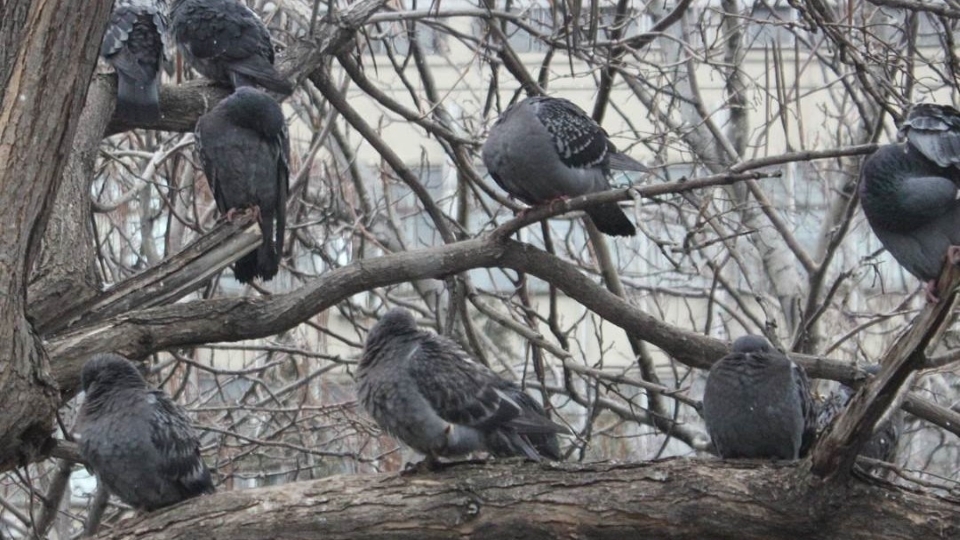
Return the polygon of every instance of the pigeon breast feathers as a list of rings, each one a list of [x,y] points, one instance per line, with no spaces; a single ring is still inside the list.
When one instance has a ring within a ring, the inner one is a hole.
[[[762,458],[795,459],[802,457],[812,444],[816,434],[815,408],[809,393],[809,384],[803,369],[774,348],[760,336],[744,336],[735,342],[731,352],[713,365],[708,376],[703,401],[703,414],[708,431],[719,455],[725,458]]]

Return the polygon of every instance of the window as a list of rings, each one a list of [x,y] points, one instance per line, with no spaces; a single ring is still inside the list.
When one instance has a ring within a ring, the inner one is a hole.
[[[746,17],[745,22],[746,26],[745,37],[747,47],[754,48],[761,48],[773,44],[793,46],[796,38],[792,27],[797,15],[795,10],[782,0],[778,0],[768,3],[756,3]]]
[[[585,39],[605,41],[613,39],[613,33],[617,28],[621,28],[621,39],[637,35],[650,27],[651,21],[649,16],[636,9],[628,9],[618,26],[616,22],[616,7],[613,2],[600,7],[598,11],[598,21],[593,26],[593,14],[586,4],[582,10],[577,26],[581,36]],[[555,14],[549,6],[533,6],[525,11],[524,23],[541,35],[551,36],[561,38],[564,34],[565,22],[572,14],[558,8]],[[517,53],[545,51],[549,45],[541,39],[531,34],[526,30],[515,25],[507,25],[507,35],[509,44]],[[597,33],[592,35],[594,27]]]
[[[410,53],[409,45],[411,32],[425,53],[434,54],[445,52],[449,50],[446,40],[447,35],[426,24],[411,23],[408,27],[407,23],[392,22],[378,24],[367,30],[367,34],[372,52],[376,54],[386,54],[388,47],[396,54],[404,56]]]

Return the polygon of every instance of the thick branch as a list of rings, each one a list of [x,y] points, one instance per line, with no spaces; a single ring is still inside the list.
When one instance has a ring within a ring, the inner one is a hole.
[[[680,539],[726,538],[775,540],[780,539],[867,539],[948,538],[960,534],[960,513],[955,505],[937,498],[859,482],[836,486],[807,481],[804,467],[710,460],[673,459],[660,462],[613,465],[541,465],[515,462],[455,466],[438,473],[401,476],[396,474],[338,476],[268,488],[227,492],[205,497],[121,525],[121,529],[100,538],[140,540],[202,538],[207,540],[279,538],[294,539],[496,539],[551,538],[608,539],[637,538]]]
[[[223,221],[213,230],[191,243],[178,253],[146,271],[123,282],[115,287],[88,300],[76,304],[63,310],[52,320],[41,320],[38,324],[45,335],[52,334],[74,324],[82,326],[133,310],[139,310],[172,303],[203,286],[211,277],[259,245],[262,237],[260,229],[255,223],[255,218],[250,212],[238,217],[231,222]]]
[[[640,340],[648,341],[687,365],[704,368],[727,352],[726,343],[672,326],[607,291],[572,265],[537,248],[510,240],[496,240],[488,237],[467,240],[442,246],[393,254],[373,259],[361,260],[328,272],[292,293],[252,298],[223,298],[182,303],[126,313],[100,323],[70,330],[50,339],[48,350],[55,361],[54,372],[63,389],[75,388],[81,362],[90,354],[111,350],[135,357],[141,357],[159,350],[219,341],[233,341],[266,337],[290,328],[355,294],[371,289],[418,279],[436,278],[477,268],[501,267],[528,273],[555,285],[570,297]],[[813,373],[835,379],[852,380],[856,375],[856,369],[841,362],[809,357],[804,363]]]
[[[251,298],[224,298],[189,302],[127,312],[88,326],[71,328],[64,334],[49,338],[49,351],[54,359],[54,376],[67,397],[77,388],[81,364],[91,353],[117,351],[133,357],[141,357],[160,350],[212,342],[261,338],[284,331],[362,291],[417,279],[438,278],[476,268],[502,267],[528,273],[555,285],[570,297],[626,331],[634,338],[650,342],[683,364],[705,369],[727,352],[727,345],[721,341],[675,327],[643,312],[630,303],[610,293],[572,265],[534,247],[509,240],[497,240],[496,234],[489,237],[473,239],[437,247],[393,254],[369,260],[361,260],[329,272],[291,293]],[[851,383],[859,376],[856,368],[847,363],[820,357],[792,355],[812,376]],[[959,424],[950,425],[948,411],[913,395],[908,401],[914,413],[956,433]],[[563,203],[576,206],[578,201],[574,199]],[[130,306],[121,298],[114,301]]]

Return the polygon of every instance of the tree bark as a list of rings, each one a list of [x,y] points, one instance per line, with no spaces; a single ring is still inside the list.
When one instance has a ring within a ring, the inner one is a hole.
[[[50,365],[26,315],[27,277],[37,253],[77,127],[97,55],[100,39],[112,2],[108,0],[87,1],[81,10],[70,0],[33,1],[29,0],[8,0],[0,10],[0,79],[3,83],[0,97],[0,205],[4,209],[0,221],[0,391],[0,470],[29,458],[46,442],[59,399],[55,381],[48,374]]]
[[[196,499],[145,517],[124,522],[118,529],[100,536],[111,540],[191,539],[228,540],[281,538],[288,539],[543,539],[554,538],[601,539],[647,538],[672,539],[736,538],[740,540],[953,538],[960,534],[960,513],[955,505],[941,499],[904,491],[875,480],[823,485],[810,477],[807,462],[787,463],[707,460],[678,458],[657,462],[626,464],[539,464],[513,462],[451,466],[437,473],[350,475],[259,489],[226,492]]]

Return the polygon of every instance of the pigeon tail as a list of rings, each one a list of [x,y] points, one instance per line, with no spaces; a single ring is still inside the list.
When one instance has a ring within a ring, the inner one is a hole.
[[[625,154],[617,152],[613,152],[609,154],[608,163],[608,167],[611,169],[626,171],[630,171],[649,172],[649,168],[633,158]]]
[[[259,248],[245,255],[236,261],[233,268],[235,277],[237,281],[244,284],[252,282],[255,278],[259,276],[258,266]]]
[[[635,227],[631,222],[621,208],[615,203],[608,203],[584,210],[592,219],[600,232],[608,235],[617,236],[633,236],[637,233]]]
[[[118,115],[130,124],[139,125],[155,123],[160,120],[160,112],[157,73],[152,80],[144,81],[129,76],[118,70],[117,102],[116,107]]]
[[[204,462],[198,461],[193,469],[179,479],[181,497],[188,498],[202,494],[214,494],[216,490],[213,484],[211,474]]]
[[[280,257],[281,253],[275,240],[274,233],[275,217],[270,213],[261,213],[261,227],[263,240],[257,251],[257,267],[258,273],[262,279],[266,281],[270,280],[278,273]]]
[[[238,282],[246,284],[259,277],[264,281],[269,281],[278,273],[280,254],[276,248],[273,236],[273,219],[265,217],[261,224],[263,240],[258,248],[240,258],[234,265],[234,275]]]
[[[241,62],[234,63],[229,66],[231,82],[236,89],[245,86],[261,86],[266,89],[287,96],[293,93],[294,87],[288,80],[284,79],[266,59],[259,57],[250,57]]]

